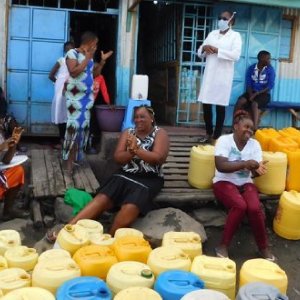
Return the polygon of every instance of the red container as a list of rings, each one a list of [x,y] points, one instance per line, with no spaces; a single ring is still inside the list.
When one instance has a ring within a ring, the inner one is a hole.
[[[125,113],[126,107],[122,106],[99,105],[95,106],[96,115],[100,131],[114,132],[118,132],[122,130],[121,129]]]

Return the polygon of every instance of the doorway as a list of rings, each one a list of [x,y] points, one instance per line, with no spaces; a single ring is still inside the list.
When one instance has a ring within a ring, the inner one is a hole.
[[[80,46],[80,38],[82,34],[86,31],[90,31],[94,32],[98,36],[99,40],[98,48],[95,54],[95,61],[99,63],[102,51],[106,52],[110,50],[114,51],[113,55],[108,60],[103,69],[102,74],[105,78],[108,90],[111,100],[113,105],[116,93],[116,74],[117,40],[118,16],[114,15],[96,14],[90,13],[74,12],[70,12],[70,17],[69,38],[74,41],[76,47]],[[97,97],[96,102],[97,103],[99,99]]]

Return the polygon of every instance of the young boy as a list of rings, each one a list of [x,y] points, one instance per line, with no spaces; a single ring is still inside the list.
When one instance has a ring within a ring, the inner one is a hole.
[[[246,76],[246,93],[240,96],[235,106],[234,112],[242,109],[246,110],[251,114],[254,125],[254,130],[258,129],[260,112],[265,108],[270,101],[271,98],[270,93],[271,90],[274,86],[275,77],[275,73],[274,69],[271,65],[271,54],[265,50],[261,50],[257,56],[258,62],[250,66],[247,71]]]

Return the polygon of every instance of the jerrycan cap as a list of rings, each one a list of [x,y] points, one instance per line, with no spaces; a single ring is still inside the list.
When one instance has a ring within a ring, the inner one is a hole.
[[[152,278],[153,274],[151,270],[149,269],[143,269],[141,272],[141,276],[147,278]]]

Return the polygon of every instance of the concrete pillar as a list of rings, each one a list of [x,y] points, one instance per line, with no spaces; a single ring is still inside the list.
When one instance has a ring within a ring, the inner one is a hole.
[[[1,87],[5,88],[6,78],[6,61],[7,41],[7,37],[8,17],[8,1],[10,0],[0,0],[0,83]]]
[[[127,105],[130,94],[131,79],[135,69],[136,50],[138,21],[138,9],[134,12],[128,12],[128,8],[131,4],[133,0],[125,0],[120,2],[119,11],[120,9],[119,18],[118,48],[119,50],[117,61],[117,90],[116,105]]]

